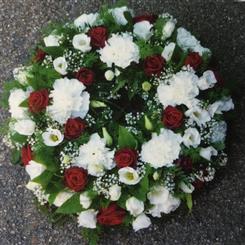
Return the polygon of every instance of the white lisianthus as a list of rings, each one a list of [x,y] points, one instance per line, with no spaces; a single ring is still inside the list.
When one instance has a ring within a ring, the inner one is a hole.
[[[185,115],[190,118],[190,120],[196,122],[199,126],[203,125],[209,121],[211,120],[211,119],[210,115],[208,111],[198,106],[194,106],[185,112]]]
[[[48,106],[47,111],[51,118],[63,125],[70,117],[79,117],[84,118],[88,112],[89,108],[90,97],[88,93],[84,91],[86,87],[80,82],[76,79],[61,78],[56,80],[53,85],[53,89],[50,93],[50,97],[54,100],[53,101],[52,105]]]
[[[223,111],[226,111],[224,112],[234,109],[234,104],[231,98],[230,97],[226,97],[221,100],[217,101],[210,105],[209,104],[208,110],[211,116],[213,117],[215,113],[216,114],[222,114]]]
[[[28,165],[25,166],[25,169],[26,171],[29,175],[31,180],[35,179],[37,177],[43,173],[46,169],[46,165],[45,167],[44,165],[33,160],[29,161]]]
[[[140,21],[142,22],[135,23],[134,26],[133,32],[137,37],[147,41],[148,40],[150,39],[153,34],[152,27],[154,26],[148,21]]]
[[[162,37],[164,40],[170,37],[171,37],[172,34],[175,28],[176,22],[176,20],[172,19],[168,20],[164,25],[162,31]]]
[[[13,71],[13,75],[16,80],[21,84],[24,85],[28,84],[28,73],[31,68],[31,66],[26,67],[24,66],[20,66],[22,67],[15,68]]]
[[[90,206],[92,202],[91,198],[89,197],[87,192],[84,192],[80,194],[80,204],[84,207],[82,208],[88,209]]]
[[[93,209],[89,209],[85,211],[83,211],[81,212],[78,217],[78,224],[79,228],[81,226],[86,228],[95,229],[96,227],[97,219],[96,221],[96,216],[98,212]]]
[[[53,205],[57,206],[55,207],[59,207],[61,206],[69,199],[74,195],[74,192],[62,191],[57,194],[53,203]]]
[[[119,200],[119,199],[121,195],[121,186],[120,186],[116,184],[114,185],[112,185],[109,189],[109,193],[110,199],[111,201],[115,201]]]
[[[200,153],[199,153],[201,157],[202,157],[207,160],[210,161],[212,156],[217,156],[218,152],[217,151],[214,147],[210,146],[209,147],[203,148],[200,149]]]
[[[90,26],[91,27],[95,25],[96,25],[99,14],[97,13],[93,13],[89,14],[83,14],[74,20],[74,24],[77,28],[78,27],[83,30],[86,26]]]
[[[137,217],[132,223],[133,228],[135,232],[136,232],[141,229],[147,228],[151,225],[151,221],[149,217],[143,213],[138,216]]]
[[[36,125],[36,124],[33,120],[29,119],[20,119],[22,120],[18,120],[15,124],[14,122],[14,126],[13,129],[18,133],[22,135],[29,136],[30,136],[34,133]]]
[[[114,158],[114,150],[110,150],[110,149],[106,147],[106,143],[105,139],[101,138],[100,137],[97,133],[95,133],[90,136],[90,140],[85,144],[81,145],[79,149],[79,155],[75,160],[75,165],[87,169],[89,174],[95,176],[99,176],[104,174],[104,170],[110,170],[115,167]]]
[[[141,160],[145,162],[150,164],[153,168],[157,168],[165,166],[171,166],[174,160],[176,160],[178,157],[181,149],[180,145],[182,141],[182,137],[178,134],[176,134],[171,130],[166,129],[162,129],[159,135],[155,133],[152,134],[152,139],[142,145],[141,156]]]
[[[117,24],[122,25],[126,25],[128,22],[124,15],[124,13],[130,11],[127,6],[121,6],[123,7],[119,7],[112,9],[110,9],[109,12],[111,13],[115,20]]]
[[[125,168],[121,168],[118,172],[119,176],[119,180],[120,182],[125,184],[128,185],[136,185],[141,179],[139,175],[136,170],[130,167],[123,167]]]
[[[104,75],[107,81],[112,81],[114,79],[115,75],[115,73],[111,70],[107,70]]]
[[[187,128],[184,133],[183,138],[183,142],[185,146],[189,148],[189,147],[193,147],[195,148],[199,146],[201,142],[201,137],[199,131],[195,128]]]
[[[106,63],[108,67],[112,67],[113,62],[115,65],[124,69],[129,66],[131,62],[135,62],[138,63],[140,58],[139,52],[139,48],[133,41],[133,40],[132,36],[127,33],[124,33],[120,34],[112,34],[112,37],[108,39],[104,48],[99,50],[100,58],[102,62]]]
[[[59,41],[60,41],[60,37],[56,35],[52,34],[49,35],[45,37],[44,38],[44,42],[46,47],[55,46],[60,46]]]
[[[134,197],[129,197],[131,198],[127,199],[126,203],[126,207],[127,211],[129,211],[131,215],[135,217],[142,213],[144,210],[144,202],[139,200],[138,199]]]
[[[191,107],[195,98],[199,93],[199,90],[197,86],[198,77],[192,72],[188,71],[180,71],[174,75],[168,80],[169,84],[160,84],[157,89],[157,94],[160,101],[163,106],[165,107],[169,105],[174,106],[183,104],[187,106],[187,107]]]
[[[171,60],[173,53],[175,49],[176,45],[174,42],[171,42],[165,46],[161,55],[162,55],[162,56],[167,62]]]
[[[64,135],[59,131],[61,130],[50,128],[48,128],[42,135],[43,140],[45,145],[53,147],[53,146],[57,146],[58,145],[63,141],[64,137]]]
[[[179,186],[181,190],[185,193],[192,193],[194,191],[195,187],[191,184],[189,183],[188,185],[186,184],[182,181]]]
[[[215,83],[217,83],[217,81],[213,72],[214,71],[208,70],[204,72],[202,77],[199,78],[198,82],[198,86],[200,90],[204,90],[214,87]]]
[[[74,48],[79,50],[85,53],[86,52],[90,51],[93,48],[90,46],[90,42],[91,38],[87,35],[83,33],[82,34],[78,34],[73,37],[72,43]]]
[[[11,113],[11,117],[15,119],[24,119],[28,118],[28,113],[27,115],[28,109],[29,108],[21,107],[20,108],[20,104],[24,101],[29,97],[30,92],[24,91],[21,89],[13,89],[15,90],[11,90],[10,95],[8,100],[9,108],[10,108],[9,111]]]
[[[67,69],[68,65],[65,58],[63,57],[59,57],[53,60],[53,65],[55,70],[62,75],[66,75],[67,73]]]

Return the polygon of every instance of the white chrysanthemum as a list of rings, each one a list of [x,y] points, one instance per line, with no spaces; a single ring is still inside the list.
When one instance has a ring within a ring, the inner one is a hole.
[[[74,48],[79,50],[83,52],[87,52],[90,51],[92,47],[90,45],[90,37],[87,35],[83,33],[82,34],[78,34],[73,37],[72,43]]]
[[[74,20],[74,24],[75,26],[80,28],[83,29],[87,26],[86,25],[91,27],[95,25],[96,25],[99,14],[97,13],[92,13],[88,14],[83,14]]]
[[[64,139],[64,135],[59,131],[61,130],[56,129],[48,128],[42,135],[43,140],[45,145],[53,147],[54,146],[56,146],[60,144],[63,140]]]
[[[53,60],[53,65],[55,70],[62,75],[66,75],[67,73],[68,63],[66,61],[65,57],[59,57]]]
[[[142,39],[147,41],[148,40],[150,39],[153,34],[152,27],[154,26],[148,21],[143,21],[139,22],[135,24],[134,25],[133,33],[138,37]]]
[[[200,126],[205,124],[206,123],[211,120],[211,119],[210,115],[208,111],[198,106],[193,106],[193,107],[186,111],[185,114],[188,118],[189,116],[189,119],[192,123],[193,121],[195,122]]]
[[[211,53],[211,51],[207,48],[202,47],[200,43],[191,33],[184,28],[180,27],[177,31],[177,44],[185,51],[190,50],[194,52],[198,52],[201,56],[206,52]]]
[[[165,84],[163,83],[158,86],[157,90],[157,94],[160,101],[163,106],[166,107],[169,105],[174,106],[183,104],[187,106],[187,107],[191,107],[196,96],[199,94],[199,90],[197,86],[198,77],[192,72],[186,71],[180,71],[171,77],[168,81],[169,84]]]
[[[40,175],[46,170],[46,166],[44,166],[44,165],[33,160],[31,160],[25,167],[26,172],[29,174],[31,180],[32,180]]]
[[[30,136],[34,133],[36,125],[34,121],[30,119],[21,119],[14,123],[13,129],[18,133],[22,135],[29,136]]]
[[[90,136],[90,138],[89,142],[80,146],[79,151],[79,155],[75,160],[75,165],[87,169],[89,174],[95,176],[99,176],[104,174],[104,170],[107,169],[109,170],[116,166],[115,165],[113,158],[114,158],[114,150],[111,151],[110,149],[106,147],[106,141],[102,138],[96,133],[95,133]]]
[[[68,118],[73,117],[79,117],[84,118],[89,110],[89,101],[90,95],[86,92],[84,92],[85,86],[80,82],[76,79],[61,78],[63,79],[58,79],[54,81],[53,87],[54,89],[50,92],[50,96],[53,100],[52,106],[48,106],[47,110],[52,119],[62,124],[66,122]]]
[[[15,89],[10,92],[9,100],[8,98],[9,108],[10,106],[9,112],[11,113],[11,117],[15,119],[23,119],[28,118],[28,113],[27,115],[28,109],[29,108],[21,107],[20,108],[20,104],[24,101],[29,97],[30,92],[24,91],[21,89]]]
[[[44,37],[44,42],[46,47],[54,46],[58,46],[60,45],[59,43],[60,37],[56,35],[51,34],[48,36]]]
[[[208,110],[212,118],[214,115],[215,114],[222,114],[223,111],[228,111],[234,109],[234,104],[231,98],[230,97],[226,97],[221,100],[217,101],[210,105],[209,104]]]
[[[154,133],[153,132],[152,139],[142,145],[141,156],[142,161],[149,163],[152,167],[157,168],[172,165],[173,161],[177,159],[179,155],[181,149],[180,145],[182,141],[182,137],[178,134],[176,134],[172,131],[167,129],[162,129],[159,135],[158,135]]]
[[[119,7],[112,9],[110,9],[109,12],[111,13],[115,20],[117,24],[122,25],[126,25],[128,22],[124,15],[124,13],[130,11],[127,6],[121,6],[123,7]]]
[[[175,49],[176,45],[174,42],[171,42],[165,46],[161,55],[162,55],[162,56],[167,62],[171,60],[173,53]]]
[[[199,145],[201,141],[201,137],[199,131],[195,128],[187,128],[184,133],[183,140],[184,145],[189,148],[191,146],[195,148]]]
[[[217,83],[217,81],[213,72],[214,71],[208,70],[204,72],[202,78],[201,76],[198,82],[198,86],[200,90],[204,90],[214,87],[215,83]]]
[[[115,65],[124,69],[132,63],[130,62],[134,62],[138,63],[140,58],[138,46],[133,42],[133,37],[126,33],[124,33],[120,35],[118,34],[112,34],[112,37],[108,39],[104,48],[99,51],[101,61],[107,64],[108,67],[112,67],[113,62]]]

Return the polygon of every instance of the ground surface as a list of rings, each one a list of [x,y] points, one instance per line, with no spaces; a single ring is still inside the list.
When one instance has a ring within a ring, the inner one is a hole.
[[[214,1],[194,0],[163,1],[151,0],[145,1],[131,0],[131,5],[136,12],[152,12],[156,13],[169,12],[175,16],[179,22],[197,34],[220,61],[221,68],[226,80],[237,82],[237,89],[234,97],[236,104],[236,117],[230,127],[229,151],[230,159],[227,167],[219,176],[215,183],[196,198],[193,212],[188,215],[186,211],[180,211],[169,218],[156,221],[150,229],[135,233],[129,230],[108,232],[102,237],[101,244],[159,244],[202,245],[213,244],[217,245],[226,244],[245,244],[245,137],[244,123],[245,119],[245,64],[245,3],[236,3],[232,1],[212,0]],[[39,213],[33,203],[31,193],[24,188],[27,179],[23,169],[10,166],[6,149],[1,142],[0,150],[0,245],[12,245],[16,244],[31,245],[41,245],[52,244],[56,245],[74,244],[85,244],[80,235],[75,222],[68,223],[65,227],[56,227],[49,224],[45,216]],[[80,0],[0,0],[0,76],[1,86],[4,80],[11,78],[11,70],[15,67],[24,62],[28,54],[27,50],[32,46],[40,35],[40,28],[46,25],[48,21],[63,19],[76,16],[83,12],[95,11],[102,1]],[[0,119],[6,117],[5,113],[1,111]]]

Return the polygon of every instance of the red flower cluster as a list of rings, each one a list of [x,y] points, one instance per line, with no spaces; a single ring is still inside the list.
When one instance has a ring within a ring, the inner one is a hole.
[[[175,129],[180,127],[183,121],[183,112],[176,108],[172,106],[167,106],[164,111],[163,114],[162,121],[164,125],[164,126],[170,129]]]
[[[86,123],[80,118],[79,117],[75,118],[72,118],[68,119],[65,125],[64,135],[66,139],[70,140],[78,138],[84,131],[86,127]]]
[[[27,146],[23,146],[21,152],[21,159],[24,166],[25,166],[29,164],[29,161],[33,160],[32,159],[32,151],[30,145],[28,144]]]
[[[94,72],[91,70],[87,68],[83,67],[84,68],[80,68],[80,69],[75,75],[76,78],[86,86],[87,86],[91,85],[94,81]]]
[[[97,48],[103,48],[105,45],[106,41],[108,38],[108,32],[107,28],[106,28],[102,26],[97,26],[99,27],[94,27],[89,30],[88,35],[91,39],[91,41],[90,42],[92,47]]]
[[[155,75],[159,76],[161,72],[164,68],[165,64],[166,63],[164,58],[160,55],[151,55],[153,56],[148,56],[144,61],[144,71],[147,76],[150,76]]]
[[[48,106],[49,98],[49,94],[47,89],[40,89],[42,90],[38,90],[33,92],[32,91],[28,99],[29,110],[33,113],[37,113],[42,111],[43,110]]]
[[[118,168],[129,167],[134,167],[137,161],[138,155],[137,151],[134,149],[128,148],[124,148],[117,151],[116,150],[115,157],[115,161]]]

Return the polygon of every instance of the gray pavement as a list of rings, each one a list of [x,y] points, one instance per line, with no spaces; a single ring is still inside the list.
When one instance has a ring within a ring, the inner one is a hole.
[[[205,245],[210,244],[220,245],[245,244],[245,128],[245,31],[245,3],[238,3],[234,1],[209,0],[149,0],[145,1],[139,0],[131,0],[130,4],[136,12],[142,13],[147,11],[157,13],[168,12],[174,15],[178,21],[201,38],[203,44],[210,48],[219,61],[225,79],[237,83],[234,97],[236,104],[235,120],[230,124],[229,135],[229,161],[227,167],[218,174],[216,181],[195,198],[193,213],[189,214],[184,208],[174,214],[155,221],[151,228],[135,233],[130,230],[122,230],[114,229],[106,232],[99,243],[104,244],[154,244]],[[32,194],[24,188],[27,178],[23,169],[11,166],[8,160],[8,151],[0,141],[0,245],[45,245],[49,244],[60,245],[69,245],[86,244],[79,234],[76,221],[70,222],[63,227],[54,226],[48,222],[47,218],[37,210],[33,202]],[[32,47],[40,36],[40,29],[50,21],[77,17],[80,13],[95,11],[103,1],[85,0],[0,0],[0,75],[1,87],[4,80],[11,78],[11,70],[25,61],[28,54],[28,49]],[[6,117],[6,113],[1,110],[0,115],[0,120]]]

